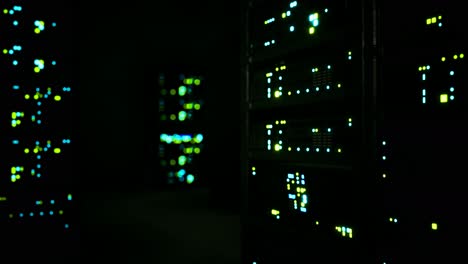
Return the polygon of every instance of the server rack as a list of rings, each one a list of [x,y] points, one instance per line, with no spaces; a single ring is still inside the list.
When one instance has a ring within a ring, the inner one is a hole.
[[[243,184],[248,197],[244,201],[244,263],[310,263],[339,263],[345,261],[353,263],[367,263],[374,258],[370,245],[374,243],[373,230],[373,200],[375,189],[374,164],[368,162],[376,156],[373,147],[375,128],[375,78],[371,71],[376,55],[375,45],[372,41],[374,36],[374,6],[372,1],[275,1],[250,1],[247,10],[245,60],[246,87],[243,91],[244,131],[243,167],[245,172]]]
[[[176,188],[184,186],[201,186],[206,185],[206,177],[203,177],[203,164],[206,140],[204,113],[207,82],[206,77],[202,69],[183,64],[177,65],[167,65],[153,68],[147,75],[149,85],[145,87],[146,95],[145,103],[146,107],[146,127],[149,150],[150,164],[155,164],[157,168],[153,173],[150,180],[157,188]]]
[[[74,33],[72,23],[72,2],[46,1],[22,3],[21,1],[4,1],[0,4],[2,12],[0,16],[1,52],[0,62],[2,91],[0,96],[1,104],[1,151],[2,160],[0,176],[0,227],[2,235],[2,258],[8,261],[16,260],[20,262],[29,259],[46,260],[52,263],[73,262],[79,254],[76,194],[77,181],[76,174],[77,162],[73,161],[76,141],[75,88],[73,65],[74,45],[71,39]]]

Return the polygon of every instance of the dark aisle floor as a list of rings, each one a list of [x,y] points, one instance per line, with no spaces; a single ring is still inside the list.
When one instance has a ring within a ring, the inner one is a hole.
[[[173,263],[202,263],[206,264],[213,263],[240,263],[240,218],[238,214],[222,210],[210,209],[208,199],[209,195],[208,191],[200,190],[192,190],[181,192],[171,192],[118,195],[88,195],[82,198],[85,202],[82,209],[84,213],[81,226],[81,263],[96,263],[101,261],[105,263],[157,264]]]

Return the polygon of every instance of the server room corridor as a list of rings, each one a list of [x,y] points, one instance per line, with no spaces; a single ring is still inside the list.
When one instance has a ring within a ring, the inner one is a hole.
[[[227,263],[241,263],[240,246],[240,221],[238,213],[213,209],[208,203],[209,194],[206,190],[200,189],[188,191],[171,191],[156,193],[149,193],[129,194],[125,196],[118,194],[110,195],[103,200],[102,194],[94,194],[84,199],[89,202],[83,206],[89,210],[82,222],[88,234],[93,239],[87,239],[92,242],[84,246],[84,252],[81,262],[96,263],[100,262],[107,263],[156,264],[195,263]]]
[[[77,25],[79,30],[80,92],[79,96],[80,152],[80,178],[80,263],[129,263],[133,264],[218,263],[241,263],[240,220],[238,206],[240,185],[239,144],[235,142],[239,135],[239,109],[240,43],[239,9],[236,2],[230,4],[217,1],[186,2],[172,1],[160,2],[137,0],[130,4],[117,2],[109,5],[79,3],[80,17],[87,17]],[[157,88],[156,83],[148,82],[144,75],[165,66],[188,65],[205,73],[212,84],[205,99],[207,110],[206,121],[215,125],[207,125],[204,133],[206,140],[206,152],[205,175],[197,175],[207,181],[204,186],[193,188],[175,188],[171,190],[155,186],[155,177],[163,177],[154,171],[159,161],[146,156],[145,148],[159,141],[159,135],[149,135],[145,128],[152,126],[143,112],[145,108],[157,107],[158,102],[148,106],[141,104],[145,99],[145,89]],[[231,91],[232,95],[221,100],[218,91]],[[230,146],[226,152],[228,142]]]

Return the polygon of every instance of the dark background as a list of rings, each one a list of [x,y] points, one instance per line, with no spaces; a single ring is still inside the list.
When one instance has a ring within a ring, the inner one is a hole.
[[[240,109],[240,4],[235,1],[147,1],[113,2],[109,5],[88,1],[78,3],[75,15],[78,58],[77,80],[79,88],[77,114],[79,126],[79,175],[81,199],[81,211],[80,242],[83,261],[99,259],[119,261],[125,263],[197,263],[203,259],[203,263],[219,263],[240,262],[240,224],[239,215],[240,179]],[[206,131],[205,160],[200,164],[205,172],[206,186],[181,190],[167,190],[155,184],[153,171],[157,164],[145,156],[148,145],[154,140],[159,140],[159,135],[148,135],[145,130],[147,118],[144,114],[145,87],[157,85],[148,82],[152,69],[178,66],[187,65],[204,72],[209,83],[206,99],[206,115],[203,120]]]

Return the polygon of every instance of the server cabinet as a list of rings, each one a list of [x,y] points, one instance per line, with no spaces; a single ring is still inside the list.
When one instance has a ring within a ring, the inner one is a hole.
[[[71,3],[63,3],[59,1],[41,1],[37,2],[3,1],[1,5],[0,25],[1,44],[0,65],[1,72],[0,83],[2,88],[0,112],[1,132],[0,143],[2,160],[0,170],[0,227],[2,235],[2,257],[10,261],[14,259],[21,262],[25,258],[34,258],[54,263],[72,262],[78,254],[78,228],[76,198],[77,175],[75,173],[78,165],[74,158],[74,146],[76,138],[75,99],[75,87],[72,56],[74,51]]]
[[[372,250],[374,215],[370,212],[374,207],[373,202],[375,165],[370,160],[376,155],[372,149],[375,119],[374,102],[374,79],[371,73],[374,50],[373,41],[373,5],[370,1],[254,1],[248,3],[246,23],[247,32],[245,54],[246,88],[243,95],[243,107],[246,121],[244,129],[245,143],[243,167],[246,173],[244,181],[247,193],[244,227],[245,256],[244,263],[275,263],[279,261],[287,263],[336,263],[341,262],[368,263],[374,258]]]

